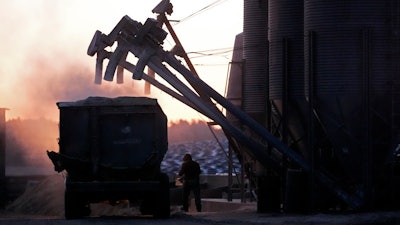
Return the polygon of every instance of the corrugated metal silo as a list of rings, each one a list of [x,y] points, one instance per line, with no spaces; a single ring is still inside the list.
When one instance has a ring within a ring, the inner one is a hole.
[[[269,67],[269,97],[275,110],[271,112],[278,111],[280,115],[275,120],[273,115],[273,123],[278,124],[282,124],[283,131],[281,131],[283,142],[289,142],[289,136],[296,140],[291,142],[297,144],[291,148],[296,148],[302,151],[306,154],[304,139],[304,119],[301,113],[300,107],[305,105],[304,88],[304,53],[303,24],[303,0],[270,0],[269,3]]]
[[[302,108],[306,105],[304,93],[304,49],[303,26],[303,0],[270,0],[268,13],[269,18],[269,97],[272,104],[271,116],[273,129],[278,129],[281,136],[281,140],[294,150],[301,152],[304,157],[308,158],[307,138],[305,138],[305,132],[306,121],[303,115]],[[288,169],[286,174],[281,175],[286,182],[284,187],[285,193],[283,201],[283,208],[285,212],[295,212],[304,211],[307,203],[306,198],[305,184],[308,182],[302,172],[295,173],[296,170]],[[287,164],[288,168],[298,165],[291,165]]]
[[[306,94],[314,104],[314,112],[333,146],[335,155],[342,173],[340,178],[346,187],[353,189],[365,196],[371,195],[374,184],[383,173],[383,163],[386,158],[391,147],[392,93],[392,79],[399,76],[399,71],[395,71],[399,53],[393,51],[394,42],[398,42],[398,34],[393,30],[393,26],[399,26],[392,21],[398,21],[399,11],[392,11],[395,4],[398,10],[398,2],[389,0],[375,1],[352,0],[330,1],[306,0],[304,5],[305,64]]]
[[[233,52],[232,56],[232,60],[230,64],[230,70],[226,98],[233,103],[236,107],[241,108],[242,96],[242,87],[243,65],[243,33],[241,33],[236,35],[235,39]],[[232,123],[237,124],[239,123],[236,118],[227,111],[227,119],[231,121]]]
[[[287,92],[290,98],[304,98],[304,62],[303,47],[304,43],[303,34],[303,0],[269,0],[269,35],[269,75],[270,79],[269,86],[270,99],[273,100],[277,99],[282,99],[284,90],[284,84],[283,86],[284,77],[287,76],[287,81],[288,85]]]
[[[267,84],[268,82],[267,62],[268,52],[267,29],[267,12],[268,0],[262,0],[256,1],[250,0],[244,0],[244,16],[243,39],[243,57],[245,61],[245,72],[242,80],[243,82],[243,97],[242,106],[243,110],[264,125],[266,121],[266,110],[268,90]]]

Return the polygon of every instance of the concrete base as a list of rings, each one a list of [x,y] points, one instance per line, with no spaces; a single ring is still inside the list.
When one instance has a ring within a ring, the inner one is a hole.
[[[252,209],[256,210],[257,205],[256,202],[249,202],[243,203],[238,199],[234,199],[230,202],[225,199],[218,199],[204,198],[206,199],[201,199],[202,203],[202,212],[217,212],[232,211],[236,211],[242,209]],[[189,208],[189,212],[197,212],[196,209],[194,199],[191,199],[190,205]]]

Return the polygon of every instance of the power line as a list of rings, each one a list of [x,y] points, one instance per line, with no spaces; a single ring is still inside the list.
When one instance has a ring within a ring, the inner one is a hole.
[[[177,25],[197,15],[218,5],[227,0],[217,0],[212,3],[193,13],[176,22],[174,25]]]
[[[219,52],[217,51],[223,52],[227,52],[232,51],[232,47],[224,47],[226,48],[221,48],[213,49],[203,50],[192,52],[188,52],[188,54],[191,53],[198,53],[207,54],[207,52]]]
[[[212,50],[204,51],[195,51],[186,53],[189,55],[189,54],[191,55],[195,54],[197,56],[191,56],[191,58],[207,57],[210,56],[219,56],[226,57],[223,55],[225,55],[232,52],[232,49],[230,48],[228,49],[223,50],[219,50],[211,51]]]
[[[196,58],[212,56],[220,56],[226,58],[230,56],[225,56],[229,53],[232,53],[233,51],[243,49],[241,48],[236,48],[228,47],[226,48],[211,49],[207,50],[195,51],[187,52],[188,55],[193,55],[189,58]],[[194,55],[196,56],[193,56]]]
[[[228,66],[229,64],[230,63],[225,63],[213,64],[209,63],[211,64],[199,63],[194,63],[195,66],[208,67],[213,67]]]

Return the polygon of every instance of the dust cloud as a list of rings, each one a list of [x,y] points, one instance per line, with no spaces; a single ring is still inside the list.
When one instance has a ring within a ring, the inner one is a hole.
[[[87,98],[89,96],[101,96],[108,97],[127,96],[142,95],[141,86],[134,88],[133,81],[122,84],[118,84],[107,82],[101,85],[94,85],[94,71],[86,66],[75,63],[67,63],[61,68],[56,67],[46,60],[36,60],[33,65],[33,71],[26,75],[23,83],[21,86],[19,94],[26,96],[22,108],[21,108],[27,118],[34,118],[43,117],[52,119],[57,121],[58,109],[55,102],[66,101],[74,101]]]
[[[88,56],[86,51],[95,30],[101,27],[107,27],[107,23],[100,27],[98,18],[90,15],[96,12],[86,12],[89,3],[71,2],[72,6],[61,1],[54,1],[42,0],[31,2],[17,0],[3,3],[0,9],[0,18],[3,22],[0,28],[0,38],[3,55],[0,59],[1,66],[0,73],[1,77],[0,88],[0,107],[6,107],[10,109],[7,113],[7,118],[44,118],[57,120],[58,111],[55,104],[59,101],[73,101],[93,96],[115,97],[122,95],[130,95],[142,94],[141,85],[137,85],[133,90],[133,81],[127,82],[123,85],[108,82],[100,86],[94,84],[94,76],[95,58]],[[103,14],[114,24],[118,20],[107,14]],[[104,7],[99,7],[99,11],[105,10]],[[83,17],[78,16],[84,13],[88,14]],[[78,6],[74,9],[73,5]]]
[[[83,99],[89,96],[97,96],[114,97],[128,95],[139,95],[138,87],[133,88],[133,83],[117,84],[108,82],[101,85],[96,85],[93,83],[94,79],[93,73],[91,69],[76,63],[66,63],[62,68],[52,64],[47,60],[43,59],[35,59],[31,65],[30,68],[20,74],[24,79],[19,83],[15,97],[15,101],[18,101],[18,109],[23,117],[14,118],[7,121],[7,161],[13,165],[27,164],[36,166],[39,163],[48,167],[49,163],[45,150],[58,150],[58,120],[59,110],[56,105],[56,102],[65,101],[73,101]]]

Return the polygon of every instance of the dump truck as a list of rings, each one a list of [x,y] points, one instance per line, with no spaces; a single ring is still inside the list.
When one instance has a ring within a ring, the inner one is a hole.
[[[156,99],[144,97],[119,97],[115,98],[99,97],[88,97],[87,99],[71,102],[57,102],[60,113],[59,124],[59,152],[47,151],[48,156],[54,164],[54,168],[57,172],[66,171],[65,192],[65,219],[73,219],[90,216],[90,203],[107,202],[111,203],[123,200],[128,200],[138,205],[142,214],[147,215],[152,215],[159,218],[165,218],[170,216],[169,180],[167,174],[161,172],[160,166],[168,148],[167,119]]]

